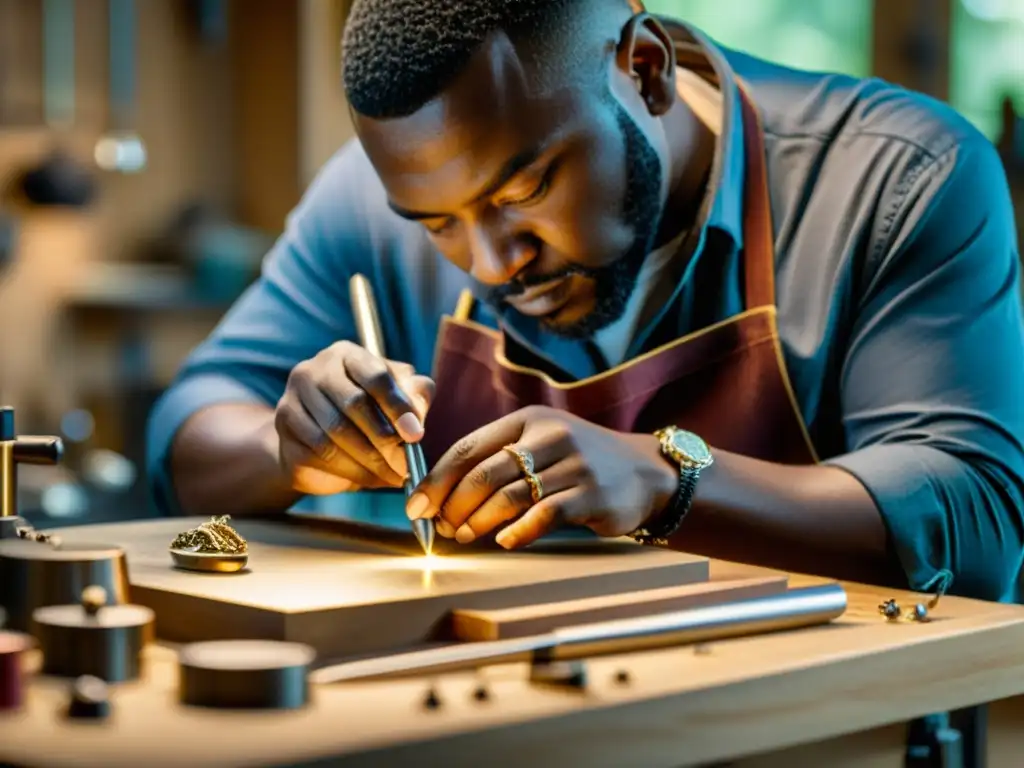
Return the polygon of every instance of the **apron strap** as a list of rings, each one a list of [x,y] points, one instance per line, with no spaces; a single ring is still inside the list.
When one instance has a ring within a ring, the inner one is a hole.
[[[745,170],[743,212],[744,264],[744,288],[746,309],[767,306],[775,306],[775,269],[774,238],[766,164],[763,130],[757,109],[745,87],[740,83],[739,90],[742,113]]]

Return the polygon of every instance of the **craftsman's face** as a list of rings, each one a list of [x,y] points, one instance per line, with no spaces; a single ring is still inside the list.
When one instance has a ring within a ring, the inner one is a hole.
[[[420,222],[444,256],[489,288],[492,304],[538,318],[552,332],[571,337],[586,336],[620,318],[658,229],[665,191],[662,153],[656,150],[645,131],[652,119],[629,76],[609,63],[607,80],[595,75],[593,84],[540,89],[506,37],[497,37],[480,50],[468,68],[444,94],[408,118],[380,121],[356,117],[358,133],[397,214]]]

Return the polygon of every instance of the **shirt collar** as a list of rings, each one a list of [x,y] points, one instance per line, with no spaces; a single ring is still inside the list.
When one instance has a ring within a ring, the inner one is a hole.
[[[704,77],[718,87],[722,95],[722,131],[716,143],[707,192],[698,219],[701,226],[721,230],[730,236],[739,248],[743,240],[743,186],[745,164],[741,98],[737,78],[723,51],[701,32],[682,22],[668,18],[659,18],[674,39],[678,65]]]

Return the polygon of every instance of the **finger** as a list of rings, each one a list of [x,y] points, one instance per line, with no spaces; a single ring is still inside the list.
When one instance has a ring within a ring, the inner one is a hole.
[[[389,423],[405,442],[417,442],[423,437],[423,426],[410,397],[399,387],[386,362],[363,350],[344,357],[344,366],[349,378],[367,394]]]
[[[416,375],[405,379],[399,379],[398,384],[411,398],[421,422],[424,421],[434,398],[435,388],[433,380],[425,376]]]
[[[565,457],[560,446],[550,441],[539,440],[536,449],[527,448],[528,442],[525,438],[512,446],[505,446],[496,453],[486,458],[472,469],[461,479],[442,505],[438,517],[452,526],[453,532],[486,502],[511,484],[522,480],[523,474],[515,458],[507,448],[512,447],[526,452],[532,457],[535,473],[550,467]]]
[[[407,470],[401,439],[391,424],[380,410],[372,396],[351,379],[344,369],[339,367],[324,373],[317,382],[317,388],[329,401],[342,418],[332,435],[346,442],[346,448],[354,457],[365,454],[364,463],[369,463],[377,472],[378,461],[389,467],[380,474],[398,478],[392,485],[401,484]],[[349,424],[353,425],[352,431],[343,428]]]
[[[529,484],[520,476],[517,480],[501,488],[476,509],[468,517],[455,532],[454,537],[460,543],[467,544],[489,533],[507,521],[513,520],[527,513],[535,504]],[[578,475],[575,464],[570,461],[562,461],[538,473],[543,495],[540,504],[549,497],[578,486]]]
[[[403,456],[399,467],[395,467],[385,451],[389,447],[375,444],[366,434],[377,426],[382,426],[394,435],[393,431],[372,405],[367,407],[378,420],[377,425],[362,421],[341,410],[338,404],[316,383],[307,379],[300,379],[293,385],[302,407],[332,445],[380,479],[381,484],[394,487],[402,484],[405,469]],[[329,392],[338,395],[338,399],[344,401],[346,392],[355,392],[359,389],[345,380],[332,384],[329,380],[324,383]],[[317,437],[318,442],[325,442],[322,437]],[[326,457],[329,464],[331,457]]]
[[[481,428],[458,441],[439,459],[407,503],[407,514],[411,519],[436,516],[451,492],[470,471],[485,459],[498,453],[505,446],[516,442],[522,437],[526,416],[523,411],[518,411]]]
[[[585,502],[585,495],[577,486],[543,499],[537,504],[533,506],[521,517],[498,534],[495,541],[505,549],[514,549],[523,547],[554,531],[563,526],[566,521],[574,518],[580,513]]]
[[[361,487],[351,481],[314,468],[299,465],[295,467],[292,476],[292,488],[301,493],[313,496],[328,496],[355,491]]]
[[[292,419],[287,423],[278,425],[280,439],[279,460],[282,468],[287,474],[294,489],[306,493],[321,495],[351,490],[357,487],[373,488],[382,486],[381,479],[338,449],[320,434],[319,444],[316,440],[309,440],[310,436],[319,430],[311,420],[304,426],[296,419]],[[290,429],[293,424],[297,426],[297,430]]]

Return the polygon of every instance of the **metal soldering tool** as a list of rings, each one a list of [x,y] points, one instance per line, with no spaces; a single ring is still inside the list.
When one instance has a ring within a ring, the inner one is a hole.
[[[376,304],[369,281],[363,275],[357,274],[350,279],[350,298],[361,343],[364,348],[382,359],[386,357]],[[408,470],[408,475],[404,486],[407,499],[424,478],[427,472],[426,460],[421,446],[417,443],[405,443],[404,448]],[[435,528],[433,519],[418,519],[412,521],[412,528],[425,553],[431,554],[434,542]]]

